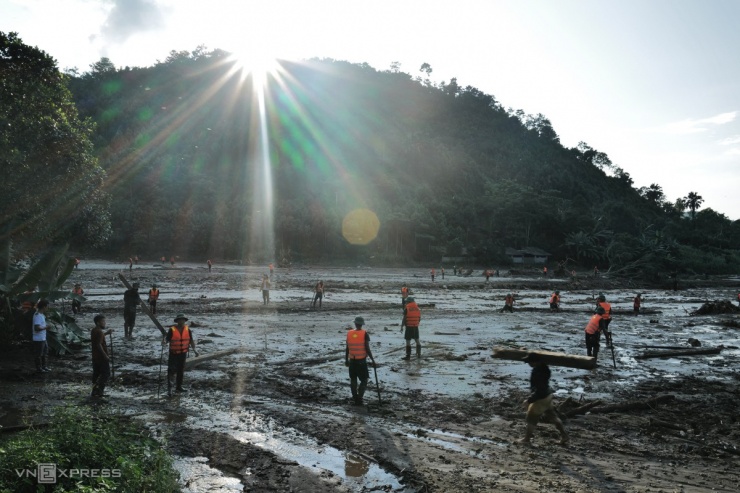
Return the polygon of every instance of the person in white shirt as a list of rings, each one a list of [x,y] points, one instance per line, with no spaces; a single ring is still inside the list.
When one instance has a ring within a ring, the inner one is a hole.
[[[41,373],[46,373],[51,371],[47,365],[48,346],[47,343],[47,324],[45,314],[48,308],[48,300],[42,299],[37,303],[36,310],[33,317],[33,350],[35,357],[36,370]]]

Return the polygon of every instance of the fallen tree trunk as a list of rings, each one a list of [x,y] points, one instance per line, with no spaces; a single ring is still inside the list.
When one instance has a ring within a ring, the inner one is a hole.
[[[723,348],[722,346],[715,348],[693,349],[688,348],[682,350],[670,351],[646,352],[640,355],[636,355],[634,359],[644,359],[668,357],[686,356],[705,355],[719,354]]]
[[[222,357],[241,352],[245,349],[238,347],[222,351],[214,352],[215,353],[202,354],[199,356],[186,359],[185,367],[189,369],[192,368],[201,363]]]
[[[547,351],[537,350],[515,349],[499,347],[494,347],[492,356],[493,358],[520,361],[529,353],[539,356],[543,362],[549,365],[583,369],[593,369],[596,365],[596,359],[592,357]]]
[[[454,332],[442,332],[436,331],[432,333],[435,335],[460,335],[460,333]]]
[[[651,409],[658,404],[666,402],[675,399],[675,395],[668,394],[641,401],[630,401],[623,403],[604,406],[597,406],[590,409],[590,412],[594,414],[599,414],[615,412],[630,411],[636,410]]]

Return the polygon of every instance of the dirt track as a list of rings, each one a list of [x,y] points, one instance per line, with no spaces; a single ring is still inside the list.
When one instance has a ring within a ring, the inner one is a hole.
[[[735,316],[690,317],[686,314],[706,300],[735,298],[732,288],[691,288],[678,292],[641,290],[648,315],[630,316],[633,292],[615,288],[616,284],[603,279],[604,292],[617,313],[610,328],[614,330],[616,370],[604,345],[595,371],[553,368],[553,385],[563,412],[598,399],[605,405],[670,395],[652,409],[577,415],[566,422],[572,444],[561,448],[554,428],[541,424],[531,448],[515,444],[525,428],[521,403],[527,393],[529,368],[524,364],[491,359],[491,346],[504,345],[584,354],[583,331],[599,287],[562,280],[531,278],[450,278],[432,284],[423,269],[276,269],[270,306],[262,306],[258,282],[263,269],[217,265],[210,274],[201,265],[179,265],[172,269],[156,265],[136,265],[129,278],[142,282],[142,296],[153,281],[160,285],[159,319],[167,326],[177,312],[187,313],[203,354],[240,346],[243,352],[204,363],[185,374],[191,391],[184,397],[157,398],[160,350],[158,331],[140,312],[134,341],[122,341],[122,288],[116,276],[121,266],[102,262],[85,262],[69,281],[81,282],[89,297],[80,325],[92,326],[92,313],[103,312],[114,329],[115,378],[109,405],[145,420],[177,456],[185,491],[404,491],[408,492],[531,491],[739,491],[738,338]],[[20,354],[2,361],[2,394],[14,396],[4,403],[0,425],[14,424],[28,411],[39,421],[50,403],[85,401],[90,366],[87,347],[77,356],[53,360],[54,373],[37,377]],[[378,370],[381,404],[374,384],[368,387],[363,408],[350,405],[347,371],[343,364],[345,328],[357,314],[365,317]],[[422,359],[404,362],[399,289],[406,281],[422,306]],[[685,358],[634,360],[648,346],[687,346],[689,336],[700,340],[703,347],[726,346],[720,355]],[[327,293],[321,310],[309,309],[312,288],[318,278],[325,281]],[[546,302],[551,289],[561,289],[563,312],[550,314]],[[518,294],[515,314],[498,314],[505,292]]]

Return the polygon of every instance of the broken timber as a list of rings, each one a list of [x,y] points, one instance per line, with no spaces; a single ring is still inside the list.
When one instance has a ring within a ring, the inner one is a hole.
[[[716,348],[691,349],[689,348],[681,350],[671,351],[662,351],[646,352],[640,355],[636,355],[634,359],[645,359],[667,357],[687,356],[702,355],[708,355],[719,354],[724,347],[720,346]]]
[[[159,330],[164,337],[168,333],[156,318],[151,312],[148,307],[145,301],[139,297],[139,303],[142,310],[145,314],[147,314],[152,321]],[[118,275],[120,279],[127,289],[132,289],[131,285],[125,278],[121,272]]]
[[[222,351],[215,352],[213,353],[203,354],[199,356],[186,358],[185,366],[189,369],[201,363],[218,358],[241,352],[243,351],[243,348],[238,347]]]
[[[520,361],[528,354],[534,354],[540,357],[543,362],[549,365],[583,369],[593,369],[596,365],[596,358],[548,351],[536,350],[529,351],[524,349],[515,349],[500,347],[494,347],[492,358]]]
[[[654,408],[657,404],[676,399],[674,395],[668,394],[655,397],[650,399],[638,401],[629,401],[624,403],[602,406],[597,406],[590,409],[591,414],[606,413],[628,411],[650,409]]]

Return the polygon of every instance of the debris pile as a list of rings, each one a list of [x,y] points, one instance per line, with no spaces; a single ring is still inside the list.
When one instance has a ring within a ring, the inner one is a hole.
[[[731,313],[740,313],[740,307],[737,306],[726,300],[716,300],[716,301],[704,303],[700,308],[690,313],[691,316],[698,315],[726,314]]]

